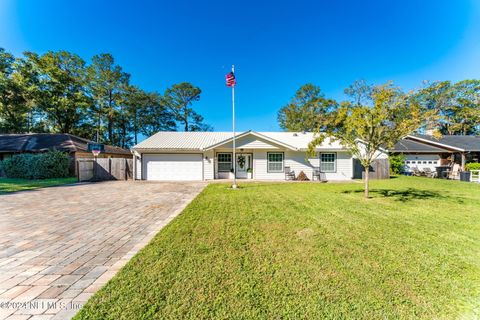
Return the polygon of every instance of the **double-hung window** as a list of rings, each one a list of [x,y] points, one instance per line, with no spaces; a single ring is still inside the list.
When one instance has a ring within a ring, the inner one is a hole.
[[[323,172],[336,172],[336,153],[321,153],[320,156],[320,171]]]
[[[219,153],[217,154],[218,172],[230,172],[232,168],[233,170],[232,161],[232,154],[230,153]]]
[[[282,153],[278,153],[271,152],[267,153],[267,171],[272,173],[279,172],[283,172],[284,170],[284,154]]]

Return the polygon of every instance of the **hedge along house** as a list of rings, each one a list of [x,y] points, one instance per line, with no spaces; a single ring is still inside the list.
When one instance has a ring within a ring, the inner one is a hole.
[[[75,174],[76,167],[75,163],[78,158],[93,158],[93,154],[88,151],[88,143],[91,141],[69,134],[30,133],[32,134],[0,134],[0,161],[10,157],[15,154],[28,153],[38,153],[52,151],[54,150],[68,153],[71,160],[70,169],[70,174]],[[106,158],[110,157],[115,158],[131,158],[131,153],[129,150],[117,147],[105,145],[105,152],[100,154],[99,157]]]
[[[324,143],[316,148],[315,156],[307,157],[308,144],[314,137],[314,133],[290,132],[263,132],[247,131],[236,135],[236,156],[233,160],[233,134],[229,132],[160,132],[133,147],[134,160],[134,175],[136,179],[147,180],[200,180],[229,179],[233,178],[233,167],[235,166],[237,179],[284,180],[287,166],[294,171],[296,176],[302,171],[311,179],[315,168],[319,168],[324,173],[327,180],[351,180],[354,175],[354,160],[350,152],[337,142],[333,142],[327,138]],[[386,153],[382,153],[380,157],[387,158]]]
[[[393,150],[391,150],[392,153],[403,154],[405,157],[405,166],[409,172],[415,168],[422,170],[429,168],[434,172],[438,166],[451,166],[458,163],[463,171],[466,163],[471,162],[480,162],[480,136],[445,135],[437,139],[431,135],[425,135],[415,134],[406,137],[396,144]]]

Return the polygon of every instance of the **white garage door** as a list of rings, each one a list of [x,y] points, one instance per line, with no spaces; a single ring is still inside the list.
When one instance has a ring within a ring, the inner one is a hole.
[[[422,171],[426,168],[430,168],[433,172],[434,171],[436,170],[436,166],[440,166],[440,156],[438,155],[405,155],[405,165],[407,169],[409,172],[413,171],[413,168],[415,168],[421,171]]]
[[[152,154],[150,155],[144,155],[143,160],[145,173],[144,177],[148,180],[203,180],[203,175],[202,154]]]

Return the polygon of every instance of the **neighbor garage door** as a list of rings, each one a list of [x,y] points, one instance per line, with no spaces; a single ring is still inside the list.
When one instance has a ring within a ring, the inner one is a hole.
[[[440,156],[438,155],[406,155],[405,158],[405,165],[408,171],[411,172],[415,168],[422,171],[426,168],[430,168],[432,171],[436,171],[436,166],[440,166]]]
[[[148,155],[143,155],[144,173],[144,177],[148,180],[203,180],[202,154],[150,154]]]

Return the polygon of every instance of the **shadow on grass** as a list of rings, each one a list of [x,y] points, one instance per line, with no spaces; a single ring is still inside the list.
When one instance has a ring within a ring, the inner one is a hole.
[[[423,200],[437,198],[445,198],[447,197],[437,192],[427,190],[423,190],[414,188],[408,188],[403,190],[385,189],[374,189],[370,190],[370,195],[378,195],[382,197],[395,199],[396,201],[400,201],[404,202],[414,200]],[[363,190],[349,190],[346,191],[341,192],[345,194],[352,193],[363,193]]]

